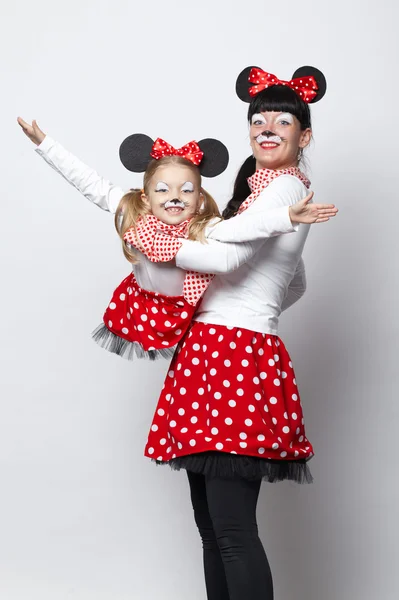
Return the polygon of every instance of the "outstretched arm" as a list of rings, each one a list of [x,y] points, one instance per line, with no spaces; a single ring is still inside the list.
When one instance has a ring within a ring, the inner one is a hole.
[[[19,117],[18,122],[26,135],[37,146],[36,151],[50,166],[72,185],[90,201],[104,210],[115,213],[119,203],[125,192],[122,188],[114,185],[107,180],[101,177],[96,171],[89,167],[72,154],[65,149],[57,142],[42,132],[34,120],[31,126]]]
[[[338,213],[334,205],[316,204],[311,203],[313,192],[304,197],[306,193],[304,185],[296,178],[291,176],[280,176],[272,182],[244,212],[228,220],[219,222],[207,230],[207,237],[227,242],[243,242],[269,238],[285,233],[296,231],[299,223],[319,223],[327,221]]]
[[[297,178],[281,176],[268,186],[251,206],[240,215],[226,221],[219,223],[207,230],[207,243],[203,244],[196,241],[182,240],[182,245],[176,255],[176,265],[184,269],[208,273],[221,274],[231,272],[238,268],[252,257],[264,243],[269,243],[264,239],[265,229],[273,222],[276,229],[284,226],[284,221],[279,221],[279,215],[288,215],[288,208],[302,198],[304,193],[304,186]],[[282,236],[290,253],[296,255],[298,247],[302,249],[309,227],[303,224],[297,234],[290,236]],[[238,244],[230,241],[215,241],[214,236],[226,238],[236,235]],[[261,238],[255,241],[239,242],[238,240],[255,238],[262,233]],[[247,215],[251,215],[246,221],[241,218]]]
[[[289,212],[290,206],[282,206],[277,208],[258,210],[260,209],[250,211],[253,205],[242,213],[224,221],[220,221],[207,229],[206,237],[214,239],[223,242],[245,242],[257,240],[264,240],[285,233],[291,233],[297,230],[297,226],[291,222]]]

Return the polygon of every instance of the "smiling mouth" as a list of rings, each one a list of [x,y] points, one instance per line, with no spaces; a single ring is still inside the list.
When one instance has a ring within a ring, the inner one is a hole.
[[[180,207],[170,207],[165,209],[169,214],[173,214],[177,215],[181,213],[184,209]]]
[[[184,202],[175,200],[171,201],[167,201],[164,205],[164,209],[170,214],[178,215],[185,210],[186,206]]]
[[[278,146],[280,145],[275,143],[269,142],[264,142],[259,145],[264,149],[272,149],[280,147]]]

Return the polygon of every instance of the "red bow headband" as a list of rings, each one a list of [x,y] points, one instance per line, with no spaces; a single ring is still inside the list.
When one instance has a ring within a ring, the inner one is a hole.
[[[298,77],[289,81],[280,80],[274,75],[266,72],[258,68],[252,68],[249,75],[248,80],[255,85],[249,88],[249,93],[251,97],[255,96],[266,88],[276,85],[288,86],[296,92],[304,102],[309,103],[317,96],[318,84],[313,76]]]
[[[202,176],[207,177],[215,177],[225,170],[229,161],[229,157],[227,149],[222,142],[212,138],[207,138],[203,139],[198,142],[193,141],[187,144],[180,149],[176,149],[162,139],[158,138],[155,142],[152,138],[144,134],[132,134],[125,139],[122,143],[119,150],[119,155],[123,165],[129,170],[133,172],[140,173],[145,172],[149,164],[153,158],[158,160],[167,156],[180,156],[192,162],[200,171]]]
[[[171,145],[162,139],[161,138],[157,138],[152,147],[151,153],[150,154],[152,158],[159,160],[167,156],[180,156],[192,162],[195,166],[199,166],[204,155],[196,141],[190,142],[178,149],[176,149]]]

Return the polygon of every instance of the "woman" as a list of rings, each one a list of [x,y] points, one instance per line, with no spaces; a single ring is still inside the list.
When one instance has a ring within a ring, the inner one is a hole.
[[[276,481],[288,478],[299,482],[312,481],[306,461],[313,456],[313,449],[305,434],[303,416],[291,360],[277,333],[279,313],[299,298],[305,288],[305,274],[301,254],[310,228],[301,224],[299,232],[253,243],[256,253],[234,272],[215,277],[196,314],[191,328],[175,354],[155,413],[145,455],[187,470],[195,518],[203,541],[206,582],[209,600],[255,600],[273,597],[272,579],[267,559],[258,536],[255,511],[261,480]],[[228,219],[241,210],[262,212],[280,206],[293,204],[306,193],[306,180],[296,169],[312,135],[309,102],[321,99],[326,89],[325,78],[319,71],[306,67],[297,71],[291,82],[283,82],[259,69],[250,67],[237,78],[237,94],[250,103],[248,117],[253,155],[245,161],[236,179],[233,196],[223,215]],[[210,248],[185,239],[176,257],[176,264],[184,269],[211,270],[207,259]],[[176,456],[169,461],[165,455],[169,446]]]
[[[304,433],[302,413],[291,361],[277,333],[279,314],[302,295],[304,288],[304,268],[300,257],[308,232],[308,226],[301,225],[297,233],[241,244],[243,255],[229,249],[235,244],[221,244],[211,239],[207,245],[183,239],[175,264],[184,269],[218,273],[207,292],[190,329],[180,344],[171,365],[152,425],[146,450],[146,456],[187,470],[196,521],[203,540],[206,583],[209,600],[235,600],[272,598],[273,588],[268,562],[258,536],[255,511],[262,477],[272,481],[287,479],[306,482],[311,479],[306,462],[314,452]],[[305,177],[297,170],[301,153],[312,138],[309,105],[285,82],[278,82],[255,95],[249,106],[250,136],[254,157],[247,160],[238,174],[232,198],[225,212],[227,219],[245,208],[248,215],[259,215],[260,220],[270,208],[293,205],[306,194]],[[48,140],[38,150],[47,161],[88,197],[103,208],[115,209],[122,195],[120,190],[87,170],[76,159]],[[237,88],[242,98],[253,85],[247,78],[254,76],[251,68],[238,78]],[[312,99],[320,99],[326,89],[320,72],[313,71],[316,92]],[[229,251],[222,255],[214,250],[228,245]],[[214,229],[207,236],[224,237]],[[249,174],[251,190],[246,186]]]

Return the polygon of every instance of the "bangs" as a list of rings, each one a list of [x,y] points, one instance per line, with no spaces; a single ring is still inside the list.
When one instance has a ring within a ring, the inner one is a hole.
[[[311,119],[309,106],[289,87],[280,85],[276,85],[268,88],[262,91],[254,97],[249,106],[248,113],[248,121],[251,122],[252,116],[259,113],[266,112],[287,112],[295,116],[300,123],[302,129],[311,128]]]

